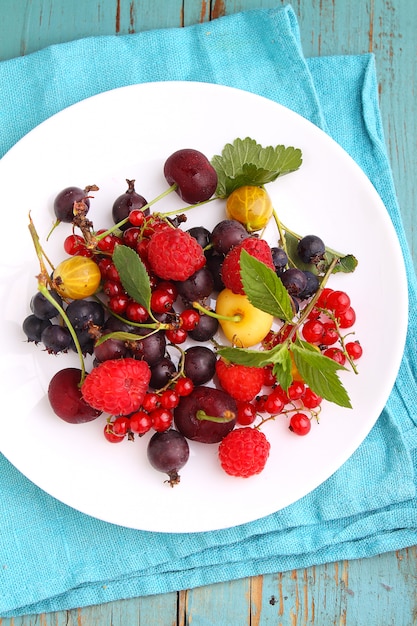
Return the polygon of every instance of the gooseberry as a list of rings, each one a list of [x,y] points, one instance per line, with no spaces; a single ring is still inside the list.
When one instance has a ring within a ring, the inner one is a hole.
[[[58,265],[53,274],[53,279],[56,291],[63,297],[75,300],[85,298],[94,294],[97,290],[100,284],[101,278],[101,273],[99,268],[95,261],[90,258],[81,256],[73,256],[63,261]]]
[[[269,195],[264,188],[251,185],[246,185],[234,190],[229,196],[226,203],[226,213],[228,218],[236,220],[244,225],[248,231],[256,231],[265,227],[272,215],[273,211],[272,203]]]

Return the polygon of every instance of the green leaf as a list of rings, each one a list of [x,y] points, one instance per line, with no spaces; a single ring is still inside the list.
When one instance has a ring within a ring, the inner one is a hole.
[[[240,256],[240,273],[244,290],[246,295],[253,306],[280,319],[289,322],[293,321],[294,313],[290,297],[282,282],[275,272],[243,249]]]
[[[285,243],[288,256],[292,264],[302,270],[307,270],[317,275],[325,274],[327,270],[335,259],[339,260],[334,268],[332,273],[339,273],[337,272],[350,273],[356,269],[358,263],[357,259],[351,254],[345,255],[326,247],[326,250],[323,261],[316,266],[313,264],[306,264],[299,259],[297,251],[298,243],[302,237],[286,230],[285,233]]]
[[[292,344],[291,348],[294,358],[295,364],[301,376],[305,382],[313,391],[324,399],[346,408],[351,408],[351,403],[349,397],[336,372],[345,368],[331,359],[325,356],[318,351],[312,350],[310,345],[300,341],[300,342]]]
[[[219,355],[220,355],[228,361],[232,363],[249,366],[250,367],[263,367],[271,362],[271,357],[275,351],[275,349],[261,351],[242,348],[222,347],[217,350]]]
[[[291,360],[290,353],[287,346],[283,345],[281,350],[277,351],[277,358],[274,362],[273,368],[273,372],[276,377],[278,382],[286,392],[293,380],[291,371],[292,369],[292,364]]]
[[[280,145],[263,147],[253,139],[247,137],[244,139],[236,138],[232,144],[226,144],[221,154],[213,157],[211,162],[218,175],[218,184],[215,196],[224,198],[237,188],[246,185],[263,185],[273,181],[279,176],[295,171],[301,166],[302,160],[301,149]]]
[[[120,277],[121,282],[125,290],[130,297],[143,306],[149,311],[150,307],[151,289],[149,277],[145,267],[138,254],[132,248],[122,245],[120,245],[115,248],[112,258]]]

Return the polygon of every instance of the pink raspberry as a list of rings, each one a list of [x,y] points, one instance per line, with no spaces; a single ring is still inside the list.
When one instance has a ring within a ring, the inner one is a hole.
[[[146,362],[129,358],[104,361],[92,370],[86,377],[81,387],[82,396],[87,403],[94,408],[113,415],[128,415],[138,410],[141,406],[150,381],[150,368]]]
[[[228,433],[220,443],[218,453],[221,466],[228,475],[246,478],[261,473],[265,466],[269,455],[270,445],[264,433],[255,428],[247,427],[235,429]]]
[[[248,237],[239,244],[233,247],[226,256],[222,265],[221,274],[224,285],[235,293],[244,295],[244,291],[240,273],[240,256],[243,249],[273,270],[275,270],[270,247],[265,240],[255,237]]]
[[[236,400],[241,401],[249,401],[255,398],[261,390],[264,380],[264,373],[262,368],[251,367],[243,365],[229,363],[220,358],[216,363],[216,374],[223,389]]]
[[[193,236],[179,228],[166,228],[152,235],[147,248],[147,260],[152,271],[159,277],[164,280],[184,281],[205,265],[206,261],[203,249]]]

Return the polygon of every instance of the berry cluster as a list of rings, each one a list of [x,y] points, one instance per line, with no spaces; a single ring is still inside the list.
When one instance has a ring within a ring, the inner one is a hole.
[[[82,423],[107,413],[104,435],[109,442],[118,443],[151,433],[146,454],[153,467],[168,474],[171,486],[179,482],[178,470],[188,461],[188,441],[219,444],[220,466],[230,475],[247,477],[261,472],[271,449],[261,429],[263,423],[284,415],[290,430],[297,435],[307,435],[313,418],[318,419],[322,398],[306,384],[292,360],[291,383],[284,389],[271,362],[263,366],[232,362],[216,353],[225,337],[233,344],[267,351],[302,338],[311,348],[343,366],[348,361],[353,369],[363,350],[358,341],[347,341],[343,333],[355,323],[355,313],[347,293],[325,288],[321,269],[326,249],[321,239],[314,234],[298,239],[297,252],[300,264],[309,264],[309,271],[290,263],[284,241],[273,248],[257,234],[248,216],[256,216],[256,224],[264,225],[271,215],[270,202],[255,209],[242,203],[242,197],[258,202],[258,188],[246,189],[211,232],[202,226],[184,230],[185,217],[150,213],[151,204],[135,191],[134,181],[128,180],[128,190],[116,199],[112,208],[113,227],[96,230],[87,216],[94,187],[69,187],[58,194],[53,205],[57,222],[71,223],[74,231],[64,239],[63,250],[68,256],[52,273],[46,270],[44,255],[33,223],[30,228],[41,266],[39,289],[30,302],[31,313],[22,324],[28,341],[42,344],[47,351],[54,354],[76,351],[80,357],[80,368],[61,369],[50,382],[48,396],[54,412],[67,422]],[[174,153],[166,162],[164,172],[169,185],[186,201],[200,204],[209,200],[216,189],[217,173],[201,152],[187,150]],[[251,305],[242,281],[241,258],[242,250],[279,277],[291,301],[294,322],[283,321]],[[91,359],[91,373],[85,371],[86,358]],[[208,303],[216,300],[215,311]],[[202,176],[195,177],[196,167]]]

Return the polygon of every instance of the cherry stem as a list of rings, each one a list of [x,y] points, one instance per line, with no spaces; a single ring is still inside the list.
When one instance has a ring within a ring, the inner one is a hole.
[[[199,302],[196,301],[192,303],[193,308],[197,309],[200,312],[216,319],[238,323],[243,319],[243,316],[239,314],[232,316],[225,316],[214,312],[202,306]]]
[[[203,409],[196,410],[196,418],[201,421],[210,421],[216,423],[227,423],[235,419],[236,415],[232,411],[226,410],[224,416],[213,416],[206,414]]]

